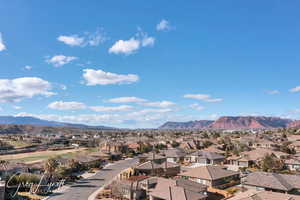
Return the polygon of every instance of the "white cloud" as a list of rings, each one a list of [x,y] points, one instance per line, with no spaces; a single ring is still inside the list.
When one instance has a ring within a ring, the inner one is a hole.
[[[32,66],[27,65],[23,68],[26,70],[31,70],[32,68]]]
[[[19,110],[23,108],[20,106],[14,106],[12,107],[16,110]]]
[[[176,104],[170,101],[159,101],[157,102],[150,102],[144,103],[142,104],[146,106],[157,107],[164,108],[168,107],[173,106]]]
[[[62,35],[58,37],[57,40],[62,42],[68,45],[73,46],[79,46],[83,45],[84,39],[83,37],[80,37],[76,35],[64,36],[66,35]]]
[[[188,94],[184,95],[184,98],[187,98],[201,100],[208,102],[220,102],[224,100],[221,98],[211,98],[211,96],[207,94]]]
[[[59,115],[53,114],[45,115],[47,114],[42,115],[27,113],[21,112],[23,113],[19,113],[16,115],[14,116],[30,116],[35,117],[46,120],[63,122],[76,123],[84,123],[98,125],[102,125],[102,123],[113,123],[118,124],[122,122],[124,120],[120,120],[120,115],[116,114],[100,114],[102,115],[96,114],[90,114],[70,115]]]
[[[164,31],[172,29],[171,28],[169,21],[168,21],[164,19],[162,19],[158,25],[157,23],[156,30],[159,31]]]
[[[175,111],[173,109],[165,108],[163,109],[145,109],[134,112],[129,114],[129,115],[133,116],[144,115],[152,113],[167,113]]]
[[[148,100],[136,97],[117,97],[119,98],[114,98],[107,100],[108,102],[115,103],[138,103],[147,101]]]
[[[109,72],[105,72],[101,70],[88,69],[84,69],[83,72],[83,78],[85,79],[86,83],[86,85],[90,86],[97,85],[119,84],[130,84],[138,81],[139,79],[138,75],[132,74],[117,74]]]
[[[299,92],[300,90],[300,86],[298,86],[289,90],[291,93]]]
[[[48,105],[48,109],[49,108],[56,110],[81,110],[86,108],[86,105],[80,102],[70,101],[72,102],[56,101],[51,103]]]
[[[5,45],[2,37],[2,33],[0,31],[0,52],[6,49],[6,46]]]
[[[155,42],[155,38],[153,37],[149,37],[147,36],[143,38],[142,41],[142,46],[144,47],[149,46],[153,46]]]
[[[0,79],[0,102],[16,102],[21,100],[25,98],[31,98],[37,95],[48,96],[54,95],[54,93],[50,92],[51,88],[51,84],[49,82],[37,77],[21,77],[23,78],[9,79]]]
[[[279,94],[281,93],[277,90],[271,90],[267,91],[267,95],[268,94],[272,95]]]
[[[114,45],[109,49],[109,53],[120,54],[122,54],[129,55],[133,53],[140,48],[140,41],[134,38],[132,38],[128,40],[120,40],[116,41]]]
[[[55,55],[57,56],[53,56],[52,58],[46,60],[47,63],[52,64],[56,67],[60,67],[71,62],[72,61],[77,59],[77,57],[69,56],[59,55]]]
[[[95,33],[87,33],[87,37],[86,41],[88,45],[93,46],[97,46],[102,43],[103,43],[107,40],[109,39],[105,36],[105,33],[102,33],[104,32],[100,30],[102,29],[98,29]]]
[[[118,106],[115,106],[111,107],[105,106],[91,106],[90,109],[96,112],[113,112],[128,111],[133,109],[133,107],[128,105],[122,105]]]
[[[135,53],[136,51],[142,47],[144,47],[153,46],[155,42],[155,38],[153,37],[148,36],[147,33],[143,32],[139,29],[138,33],[133,37],[128,40],[120,40],[116,41],[113,45],[109,50],[109,53],[119,54],[123,54],[128,55]]]
[[[189,107],[196,110],[201,111],[205,109],[206,108],[196,103],[193,104],[192,103]]]
[[[105,42],[105,41],[109,39],[106,37],[104,32],[100,29],[97,30],[97,31],[93,33],[87,32],[80,36],[76,34],[67,36],[68,35],[62,35],[57,38],[57,40],[62,42],[70,46],[78,46],[82,47],[89,46],[97,46],[100,44]]]

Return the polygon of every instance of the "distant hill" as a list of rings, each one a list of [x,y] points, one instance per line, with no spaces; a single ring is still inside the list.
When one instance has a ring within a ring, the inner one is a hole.
[[[300,120],[283,119],[283,118],[276,117],[254,116],[225,116],[221,117],[215,121],[201,120],[197,121],[183,122],[167,122],[158,128],[163,129],[234,129],[232,130],[239,129],[262,129],[285,128],[300,128]]]
[[[300,120],[297,120],[290,122],[288,125],[289,128],[300,128]]]
[[[180,122],[167,122],[158,128],[163,129],[202,129],[207,127],[213,123],[215,121],[207,120],[198,120],[198,121]]]
[[[29,117],[25,116],[26,117],[4,116],[0,116],[0,125],[29,125],[40,126],[57,127],[61,127],[78,128],[95,129],[104,130],[115,129],[115,128],[103,126],[92,126],[81,124],[77,124],[67,123],[52,121],[43,120],[38,118],[33,117]]]

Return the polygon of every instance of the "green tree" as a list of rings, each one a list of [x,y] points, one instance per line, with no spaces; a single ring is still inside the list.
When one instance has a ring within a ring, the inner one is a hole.
[[[284,163],[279,159],[278,159],[272,155],[271,154],[267,154],[262,160],[260,164],[261,169],[266,172],[276,172],[282,170],[284,167]]]

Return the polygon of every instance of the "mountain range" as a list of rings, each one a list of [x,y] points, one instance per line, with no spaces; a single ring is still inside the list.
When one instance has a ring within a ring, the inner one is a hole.
[[[78,128],[93,129],[105,130],[116,129],[112,127],[102,126],[91,126],[83,124],[79,124],[67,123],[53,121],[43,120],[38,118],[26,116],[0,116],[0,125],[30,125],[39,126],[58,127]]]
[[[167,122],[158,128],[161,129],[230,129],[234,130],[239,129],[263,129],[286,128],[300,128],[300,120],[283,119],[283,118],[276,117],[254,116],[223,116],[214,121],[204,120],[193,121],[185,122]]]

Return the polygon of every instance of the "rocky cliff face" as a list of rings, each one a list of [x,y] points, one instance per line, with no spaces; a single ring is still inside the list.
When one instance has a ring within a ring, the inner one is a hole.
[[[293,121],[289,119],[284,119],[276,117],[272,117],[256,116],[258,117],[250,116],[239,116],[235,117],[229,116],[221,117],[215,121],[202,120],[198,121],[182,122],[167,122],[159,128],[166,129],[262,129],[281,128],[296,127],[294,128],[300,127],[300,121]]]
[[[211,124],[209,128],[218,129],[260,129],[267,128],[265,129],[272,128],[285,128],[292,120],[287,119],[283,119],[276,117],[254,117],[250,116],[248,117],[222,117],[217,120],[212,124]]]
[[[300,128],[300,120],[295,120],[297,121],[293,121],[288,124],[288,128]]]

